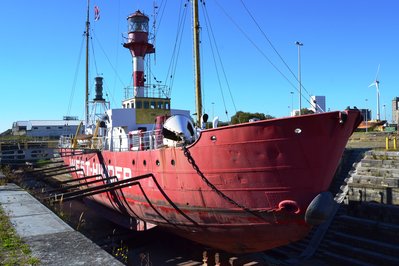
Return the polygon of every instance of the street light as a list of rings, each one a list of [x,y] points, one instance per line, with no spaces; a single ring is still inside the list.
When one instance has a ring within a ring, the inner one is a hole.
[[[301,91],[301,71],[300,54],[300,47],[303,46],[303,43],[296,41],[295,44],[297,45],[298,49],[298,74],[299,90],[299,115],[301,115],[301,108],[302,110],[301,100],[302,96]]]
[[[366,105],[366,118],[365,116],[366,124],[366,134],[368,131],[368,116],[367,118],[368,114],[368,107],[367,103],[368,99],[365,99]]]
[[[384,111],[384,119],[386,122],[386,106],[384,103],[383,107]]]
[[[318,113],[317,101],[315,100],[313,100],[314,106],[314,112],[317,113]]]
[[[290,92],[291,96],[291,112],[290,116],[293,116],[293,98],[294,92],[292,91]]]
[[[214,104],[216,103],[212,102],[211,105],[212,103],[212,120],[214,117]]]

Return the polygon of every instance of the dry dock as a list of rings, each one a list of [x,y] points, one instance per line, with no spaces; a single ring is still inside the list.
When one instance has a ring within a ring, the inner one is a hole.
[[[32,255],[40,259],[42,265],[124,265],[80,233],[73,229],[56,215],[44,206],[26,191],[14,184],[8,184],[0,187],[0,203],[15,228],[17,233],[31,248]]]
[[[86,224],[86,232],[74,230],[77,218],[67,224],[23,190],[14,185],[8,185],[0,188],[0,203],[10,217],[18,232],[31,247],[34,255],[41,259],[43,265],[64,265],[66,260],[68,265],[173,265],[186,266],[203,265],[203,251],[207,252],[207,265],[215,265],[215,254],[219,255],[220,265],[363,265],[399,265],[399,185],[399,151],[384,151],[385,135],[378,134],[355,134],[349,143],[330,189],[338,202],[329,222],[315,228],[307,238],[279,248],[245,256],[237,256],[211,249],[166,233],[161,230],[151,230],[147,232],[126,232],[119,228],[110,227],[97,216],[90,216],[89,211],[85,210]],[[121,263],[109,254],[116,255],[109,250],[115,242],[123,242],[128,251],[124,251],[129,258]],[[24,182],[32,189],[36,186],[40,188],[46,180],[24,178]],[[77,217],[83,208],[80,200],[65,207],[62,211],[77,209]],[[107,230],[114,235],[115,239],[111,241]]]

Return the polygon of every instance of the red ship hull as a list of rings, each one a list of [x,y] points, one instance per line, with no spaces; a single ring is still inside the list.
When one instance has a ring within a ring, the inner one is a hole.
[[[201,131],[199,140],[187,147],[188,153],[180,147],[174,148],[168,147],[152,150],[119,152],[102,150],[100,158],[97,153],[63,156],[65,163],[83,169],[86,176],[102,173],[100,162],[104,163],[109,176],[116,176],[119,180],[142,175],[151,174],[151,176],[137,181],[136,185],[111,192],[102,193],[91,197],[96,201],[128,217],[158,225],[184,237],[212,247],[236,253],[245,253],[266,250],[298,240],[305,236],[312,227],[305,222],[304,216],[310,202],[320,193],[328,190],[348,139],[361,120],[361,114],[356,110],[348,110],[344,112],[334,112],[254,122]],[[61,149],[61,155],[70,153],[72,149]],[[76,173],[75,178],[83,176]]]

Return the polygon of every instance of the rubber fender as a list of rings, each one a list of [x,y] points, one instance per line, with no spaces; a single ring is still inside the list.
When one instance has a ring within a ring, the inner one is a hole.
[[[335,202],[331,193],[329,192],[323,192],[319,194],[311,201],[311,202],[307,208],[306,212],[305,213],[305,222],[311,225],[319,225],[328,220],[332,213],[335,203]]]

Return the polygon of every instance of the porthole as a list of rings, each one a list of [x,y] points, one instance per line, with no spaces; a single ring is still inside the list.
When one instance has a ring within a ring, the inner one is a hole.
[[[132,162],[132,165],[135,165],[135,160],[133,158]]]
[[[146,166],[146,160],[143,160],[143,165]]]
[[[175,160],[172,159],[171,161],[171,165],[175,166]]]
[[[109,160],[108,163],[111,164],[111,160]]]
[[[159,166],[160,166],[160,161],[158,160],[156,160],[156,165]]]

